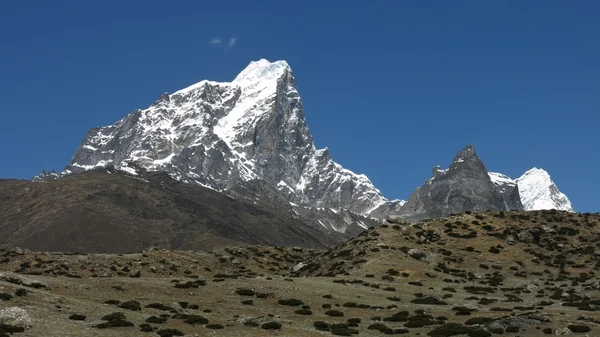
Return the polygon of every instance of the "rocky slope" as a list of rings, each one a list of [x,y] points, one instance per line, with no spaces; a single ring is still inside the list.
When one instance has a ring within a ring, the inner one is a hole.
[[[316,149],[303,112],[303,106],[291,68],[285,61],[270,62],[265,59],[250,63],[232,82],[202,81],[172,94],[165,94],[149,108],[135,111],[113,125],[91,129],[62,175],[81,172],[110,165],[125,170],[130,162],[152,171],[165,171],[177,180],[201,184],[219,191],[227,190],[241,182],[259,179],[267,182],[285,196],[288,201],[303,206],[330,208],[336,210],[345,209],[360,214],[367,214],[387,201],[366,176],[353,173],[333,161],[328,149]]]
[[[127,175],[110,167],[68,176],[55,181],[35,182],[12,180],[0,180],[0,247],[11,247],[16,245],[26,248],[49,251],[122,253],[157,247],[173,249],[185,249],[204,250],[235,244],[252,244],[298,246],[315,248],[329,246],[344,240],[353,232],[350,228],[347,234],[325,229],[322,225],[303,221],[290,205],[282,202],[282,207],[267,206],[250,200],[238,200],[195,184],[188,184],[176,181],[164,173],[144,173],[140,170],[134,172],[138,175]],[[133,167],[128,166],[128,170],[135,171]]]
[[[355,238],[328,250],[313,250],[285,247],[245,246],[229,247],[208,252],[152,250],[127,254],[65,254],[13,249],[0,252],[0,336],[5,337],[10,330],[14,336],[79,336],[233,336],[423,336],[438,337],[461,336],[479,337],[508,336],[537,337],[555,335],[600,336],[600,282],[600,256],[599,215],[553,211],[512,211],[462,214],[411,224],[391,224],[368,230]]]

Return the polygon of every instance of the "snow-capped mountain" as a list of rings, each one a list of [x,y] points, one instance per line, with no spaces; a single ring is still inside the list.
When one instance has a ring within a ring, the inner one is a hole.
[[[566,195],[559,191],[558,187],[552,180],[550,176],[545,170],[534,167],[526,172],[520,177],[516,181],[519,187],[522,202],[526,211],[527,210],[554,209],[574,212],[573,206]]]
[[[524,210],[533,210],[554,209],[574,212],[574,208],[567,196],[558,190],[558,188],[551,178],[547,171],[534,167],[526,172],[520,177],[514,180],[507,176],[499,173],[489,172],[490,177],[498,189],[512,189],[517,188],[520,198]]]
[[[251,63],[231,82],[216,82],[204,80],[172,94],[164,94],[148,108],[134,111],[115,124],[90,130],[63,175],[112,165],[127,172],[130,162],[152,171],[165,171],[178,180],[197,183],[221,191],[229,189],[241,182],[261,179],[272,185],[292,203],[334,209],[345,209],[361,214],[368,214],[388,201],[366,176],[353,173],[332,160],[328,149],[316,149],[303,112],[303,107],[291,68],[285,61],[270,62],[263,59]]]

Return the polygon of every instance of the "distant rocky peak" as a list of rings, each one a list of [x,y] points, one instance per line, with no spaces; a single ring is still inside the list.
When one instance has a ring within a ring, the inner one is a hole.
[[[474,177],[479,177],[480,179],[490,181],[486,168],[482,161],[478,156],[473,146],[468,144],[466,147],[459,151],[457,153],[455,157],[449,167],[448,174],[451,176],[458,175]]]
[[[425,184],[414,191],[406,203],[399,209],[398,213],[411,221],[435,217],[445,216],[457,212],[472,211],[503,210],[507,209],[502,196],[495,188],[482,161],[477,155],[472,145],[468,145],[457,153],[448,170],[443,170],[438,166],[434,167],[432,173],[433,177],[427,180]]]
[[[60,177],[59,173],[58,175],[54,170],[47,171],[43,170],[43,171],[32,179],[34,181],[47,181],[58,180]]]
[[[476,152],[473,146],[469,144],[464,148],[462,150],[458,151],[453,161],[452,160],[452,164],[459,163],[460,163],[471,160],[475,160],[479,161],[480,160],[476,153]]]

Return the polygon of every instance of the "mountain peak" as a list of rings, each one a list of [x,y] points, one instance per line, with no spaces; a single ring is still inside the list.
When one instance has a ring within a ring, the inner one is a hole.
[[[290,67],[286,61],[282,60],[271,62],[265,59],[261,59],[259,60],[250,62],[248,66],[238,74],[232,83],[242,85],[252,82],[268,80],[276,80],[280,77],[287,71],[291,71]]]
[[[540,168],[534,167],[524,173],[522,177],[529,176],[536,176],[545,179],[551,179],[549,173],[545,170]]]
[[[458,152],[448,170],[444,170],[437,166],[433,168],[432,177],[426,181],[424,185],[416,189],[399,211],[406,219],[417,220],[448,215],[457,212],[470,211],[503,210],[507,209],[502,196],[495,188],[484,165],[477,155],[472,145],[468,145]]]
[[[518,185],[523,205],[526,210],[557,209],[574,212],[573,206],[567,196],[558,190],[557,186],[551,178],[547,171],[535,167],[525,172],[521,177],[515,180]]]
[[[477,155],[473,146],[469,144],[464,148],[462,150],[458,151],[452,163],[459,163],[473,159],[475,159],[479,160],[478,156]]]

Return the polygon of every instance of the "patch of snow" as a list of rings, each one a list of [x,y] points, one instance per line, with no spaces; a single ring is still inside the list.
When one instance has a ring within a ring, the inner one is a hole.
[[[139,174],[134,168],[124,165],[118,168],[119,170],[135,176],[139,175]]]
[[[503,174],[495,172],[488,172],[488,174],[490,178],[495,185],[509,185],[513,186],[516,185],[516,181],[515,181],[509,177]]]

